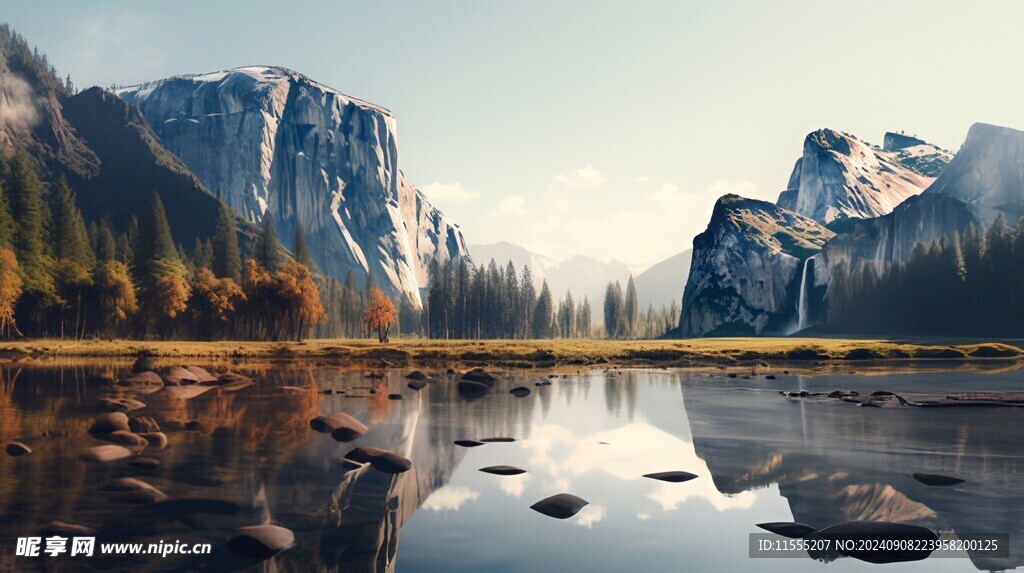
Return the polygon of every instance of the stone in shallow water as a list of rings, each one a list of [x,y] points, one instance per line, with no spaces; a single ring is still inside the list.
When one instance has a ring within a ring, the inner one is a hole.
[[[815,529],[807,525],[795,522],[768,522],[755,524],[760,528],[784,537],[796,539],[805,537],[815,532]]]
[[[497,379],[482,368],[476,368],[463,374],[462,380],[485,383],[492,383]]]
[[[128,431],[117,431],[106,434],[98,434],[94,436],[98,439],[121,445],[139,451],[149,445],[146,439],[136,433]]]
[[[129,419],[124,413],[118,412],[103,414],[95,418],[93,423],[87,431],[91,434],[104,434],[116,431],[130,431]]]
[[[134,456],[132,450],[120,445],[109,444],[90,448],[81,454],[81,457],[87,461],[106,463]]]
[[[181,366],[171,366],[159,369],[159,374],[166,385],[175,386],[189,385],[198,383],[199,379],[197,375]]]
[[[410,380],[416,380],[421,381],[427,379],[427,376],[422,372],[417,370],[412,372],[411,372],[404,377]]]
[[[413,381],[406,384],[411,389],[417,391],[421,390],[427,386],[427,383],[422,381]]]
[[[168,437],[163,432],[145,432],[138,435],[147,441],[149,447],[159,451],[165,449],[169,442]]]
[[[164,386],[164,381],[157,373],[150,371],[145,371],[129,375],[117,383],[119,386],[132,388],[141,392],[150,392],[155,391]]]
[[[459,446],[468,448],[477,447],[483,445],[483,442],[472,440],[460,439],[462,440],[455,440],[454,443]]]
[[[152,503],[166,500],[168,496],[153,486],[141,480],[134,478],[124,477],[126,478],[117,478],[112,480],[102,487],[103,490],[109,493],[114,500],[129,503]]]
[[[526,473],[526,470],[514,466],[504,465],[496,465],[478,469],[482,472],[496,475],[507,476],[512,476]]]
[[[853,550],[840,550],[843,554],[866,562],[879,564],[923,560],[931,554],[931,549],[916,549],[934,541],[938,538],[934,532],[926,528],[902,523],[882,522],[854,521],[837,524],[817,532],[822,538],[834,541],[841,540],[852,542]],[[905,550],[879,549],[878,541],[884,542],[889,545],[895,540],[912,548]]]
[[[217,377],[213,376],[210,372],[203,368],[195,366],[184,366],[183,368],[195,376],[199,384],[209,384],[217,381]]]
[[[147,407],[146,404],[129,396],[117,394],[110,394],[100,398],[97,403],[101,409],[113,412],[127,412]]]
[[[268,559],[289,548],[294,544],[295,540],[293,532],[283,527],[267,524],[254,526],[244,527],[237,529],[233,538],[228,541],[228,547],[236,556],[248,559],[256,559],[261,560]]]
[[[694,479],[698,476],[689,472],[681,471],[668,471],[664,472],[645,474],[642,477],[668,482],[677,483],[685,482]]]
[[[20,442],[13,441],[6,444],[5,451],[9,456],[16,457],[27,455],[32,453],[32,449],[28,446]]]
[[[391,400],[401,400],[402,398],[402,394],[393,393],[388,395],[388,399]]]
[[[963,483],[965,480],[959,478],[937,474],[915,473],[913,475],[915,480],[926,485],[933,486],[951,486]]]
[[[458,391],[461,396],[468,398],[477,398],[486,395],[491,389],[491,383],[475,382],[477,381],[460,380],[458,383]]]
[[[128,424],[130,431],[141,434],[146,433],[160,432],[160,426],[154,418],[147,416],[137,416],[129,420]]]
[[[548,516],[558,519],[566,519],[574,516],[585,506],[590,502],[568,493],[562,493],[544,499],[530,506],[531,509]]]
[[[520,386],[512,389],[510,391],[511,394],[516,397],[524,397],[529,396],[531,392],[528,388]]]
[[[484,438],[478,441],[485,443],[501,443],[516,442],[515,438],[507,437],[491,437],[487,438]]]
[[[342,412],[338,412],[328,415],[319,416],[310,421],[310,427],[315,431],[323,433],[331,433],[332,437],[337,441],[344,442],[351,441],[364,435],[368,428],[361,422],[352,416]]]
[[[372,447],[357,447],[346,454],[345,458],[360,463],[368,463],[375,469],[382,472],[392,474],[403,473],[412,469],[412,464],[411,460],[392,452]]]
[[[139,373],[147,371],[151,371],[155,369],[155,366],[151,358],[146,356],[140,356],[133,364],[131,371],[133,373]]]

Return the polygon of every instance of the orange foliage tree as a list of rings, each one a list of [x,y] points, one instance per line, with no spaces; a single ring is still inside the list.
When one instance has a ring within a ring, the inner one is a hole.
[[[276,298],[280,306],[283,325],[297,340],[301,340],[302,336],[310,326],[324,320],[325,314],[316,285],[308,268],[299,262],[288,261],[274,276],[274,287]]]
[[[138,311],[136,290],[127,266],[121,262],[112,260],[99,264],[94,272],[93,282],[100,313],[99,319],[103,325],[104,330],[109,334],[115,332],[127,320]]]
[[[220,328],[227,323],[234,313],[239,303],[246,301],[246,296],[241,287],[233,280],[229,278],[218,279],[209,268],[202,268],[197,272],[193,282],[190,306],[194,317],[200,329],[205,329],[206,336],[212,336]]]
[[[397,313],[392,301],[378,288],[374,288],[370,290],[368,302],[363,314],[363,320],[367,328],[377,332],[379,342],[384,343],[389,342],[389,336],[390,326],[394,321]]]
[[[0,248],[0,336],[9,337],[13,334],[21,337],[21,333],[17,328],[14,316],[14,308],[22,292],[22,281],[18,273],[18,262],[13,252],[6,248]]]

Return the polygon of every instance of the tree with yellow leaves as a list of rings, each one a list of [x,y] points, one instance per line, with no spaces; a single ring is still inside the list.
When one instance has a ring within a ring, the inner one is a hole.
[[[18,262],[13,252],[6,248],[0,248],[0,337],[22,336],[15,322],[14,309],[22,291],[22,281],[18,273]]]
[[[369,293],[368,302],[363,314],[363,320],[368,330],[372,330],[377,332],[379,343],[385,343],[389,342],[389,334],[391,325],[394,321],[396,316],[396,310],[391,300],[378,288],[372,288]]]

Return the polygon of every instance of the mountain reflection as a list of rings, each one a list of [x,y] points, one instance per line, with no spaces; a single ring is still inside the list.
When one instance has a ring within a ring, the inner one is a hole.
[[[858,520],[899,522],[967,533],[1009,533],[1009,559],[969,555],[978,570],[1004,570],[1024,565],[1024,516],[1019,509],[1024,499],[1018,485],[1024,470],[1018,437],[1024,423],[1015,409],[907,409],[880,411],[838,403],[800,402],[779,396],[776,389],[724,388],[721,382],[692,379],[682,392],[697,454],[706,462],[717,489],[733,495],[776,484],[792,510],[792,520],[818,529],[841,522]],[[955,488],[929,487],[913,479],[913,472],[956,475],[968,482]],[[858,380],[867,392],[884,386],[885,380]],[[956,384],[950,377],[964,377],[962,383],[979,384],[979,379],[967,380],[967,374],[949,374],[942,382]],[[834,389],[827,376],[812,380],[823,388]],[[791,377],[788,384],[780,382],[780,387],[795,388],[803,381]]]

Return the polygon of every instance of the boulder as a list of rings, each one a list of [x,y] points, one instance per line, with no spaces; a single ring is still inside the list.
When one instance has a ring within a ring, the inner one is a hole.
[[[461,439],[459,440],[455,440],[453,444],[463,447],[469,448],[481,446],[483,445],[483,442],[473,440]]]
[[[947,487],[964,483],[965,480],[955,477],[936,474],[917,473],[913,473],[913,478],[919,482],[929,486]]]
[[[119,460],[131,457],[135,455],[133,451],[123,446],[111,444],[92,447],[81,454],[81,458],[87,461],[105,463]]]
[[[239,528],[228,542],[228,546],[232,553],[241,558],[248,559],[264,560],[272,557],[294,545],[295,539],[293,532],[285,528],[269,524]]]
[[[384,473],[394,474],[403,473],[412,469],[412,461],[395,453],[371,447],[357,447],[346,454],[346,459],[361,463],[368,463],[375,469]]]
[[[5,450],[6,454],[12,457],[18,457],[30,454],[32,453],[32,449],[28,446],[20,442],[14,441],[5,444]]]
[[[199,381],[198,376],[181,366],[172,366],[161,368],[158,372],[166,386],[178,386],[195,384]]]
[[[141,434],[161,431],[159,425],[156,420],[148,416],[139,416],[129,419],[128,424],[129,430]]]
[[[643,477],[667,482],[678,483],[689,481],[698,477],[697,475],[683,471],[668,471],[662,472],[644,474]]]
[[[98,439],[121,445],[131,449],[140,450],[148,446],[149,442],[141,436],[133,432],[120,430],[109,433],[93,435]]]
[[[416,370],[411,372],[405,376],[407,379],[412,380],[422,381],[428,378],[423,372]]]
[[[518,398],[529,396],[531,392],[530,389],[522,386],[510,389],[510,394]]]
[[[202,431],[203,427],[202,423],[196,420],[192,420],[184,424],[183,429],[187,431]]]
[[[419,391],[423,389],[427,386],[427,383],[423,381],[413,381],[408,383],[407,382],[407,387],[415,391]]]
[[[805,537],[815,532],[815,529],[807,525],[795,522],[769,522],[756,524],[760,528],[784,537],[796,539]]]
[[[489,386],[496,381],[496,378],[485,370],[481,368],[475,368],[463,374],[461,379],[467,381],[483,383],[487,384]]]
[[[133,364],[131,370],[132,374],[155,370],[155,366],[152,359],[147,356],[139,356]]]
[[[134,391],[148,393],[157,391],[164,386],[163,379],[156,373],[151,370],[132,374],[118,381],[118,386],[130,388]]]
[[[562,493],[544,499],[530,506],[531,509],[548,516],[558,519],[566,519],[574,516],[585,506],[590,502],[568,493]]]
[[[210,384],[218,381],[218,378],[205,369],[197,366],[184,366],[183,368],[196,377],[197,383],[204,384]]]
[[[482,472],[496,475],[507,476],[512,476],[526,473],[526,470],[514,466],[506,465],[496,465],[478,469]]]
[[[100,408],[112,412],[127,412],[145,408],[146,404],[127,395],[119,394],[110,394],[100,398],[97,403]]]
[[[165,449],[169,441],[167,435],[161,432],[145,432],[138,435],[147,441],[148,447],[152,448],[158,451]]]
[[[88,430],[88,433],[93,435],[100,434],[106,434],[117,431],[131,431],[128,417],[124,413],[118,412],[103,414],[95,418],[93,423]]]
[[[400,400],[403,398],[401,394],[395,393],[393,393],[388,395],[388,399],[391,400]]]
[[[346,442],[354,440],[364,435],[368,429],[364,424],[355,418],[343,412],[338,412],[331,414],[317,417],[310,421],[310,427],[315,431],[323,433],[330,433],[335,440],[341,442]]]

